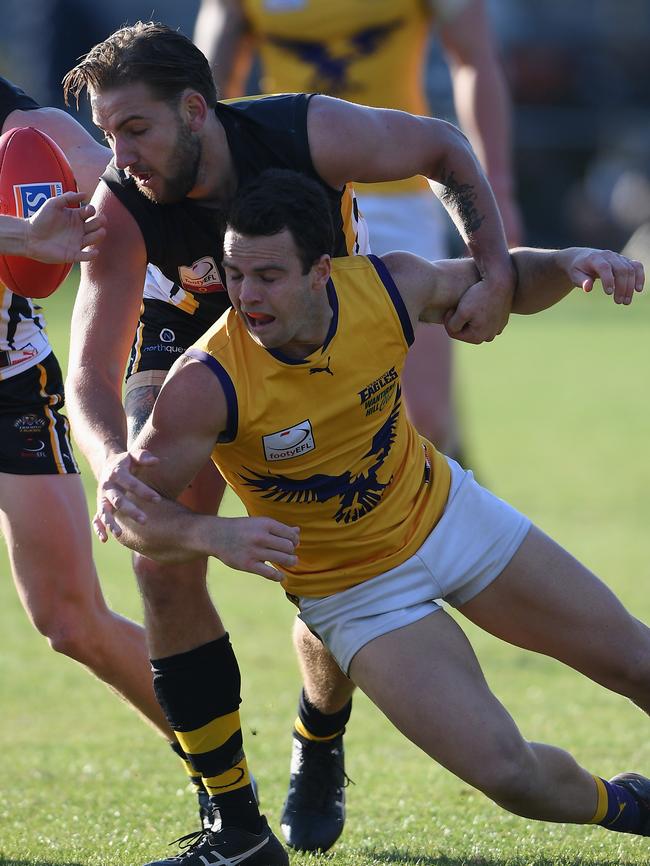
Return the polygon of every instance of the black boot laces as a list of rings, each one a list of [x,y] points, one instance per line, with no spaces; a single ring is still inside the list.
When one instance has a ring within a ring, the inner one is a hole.
[[[322,744],[310,743],[307,747],[310,751],[309,758],[303,761],[296,787],[300,787],[300,794],[314,811],[321,811],[331,803],[332,794],[336,795],[342,789],[354,784],[341,765],[341,760],[339,754],[333,759],[330,748]]]
[[[191,855],[195,849],[199,847],[203,842],[207,840],[210,833],[209,827],[203,829],[191,832],[169,843],[169,845],[177,845],[183,852],[173,859],[179,861]]]

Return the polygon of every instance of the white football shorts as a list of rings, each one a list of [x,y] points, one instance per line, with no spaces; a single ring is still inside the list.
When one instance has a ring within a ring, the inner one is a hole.
[[[527,517],[477,483],[471,471],[465,470],[452,459],[447,458],[451,469],[451,487],[444,514],[417,552],[399,566],[344,591],[322,598],[299,597],[299,616],[330,650],[343,672],[347,674],[354,655],[367,643],[377,637],[410,624],[439,609],[438,598],[455,607],[461,606],[479,594],[501,573],[523,541],[532,523]]]
[[[419,192],[393,195],[369,194],[363,191],[357,194],[360,210],[367,224],[371,252],[379,256],[397,250],[405,250],[431,261],[447,258],[449,243],[448,234],[452,223],[433,191],[425,190]]]

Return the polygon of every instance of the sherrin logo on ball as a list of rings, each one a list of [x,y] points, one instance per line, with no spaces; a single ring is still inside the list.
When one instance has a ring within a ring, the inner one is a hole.
[[[63,194],[63,185],[59,181],[54,183],[22,184],[18,184],[14,185],[14,195],[16,212],[16,216],[28,218],[35,214],[39,209],[48,199]]]
[[[47,199],[77,189],[72,170],[63,152],[48,135],[32,127],[22,127],[9,130],[0,137],[0,214],[28,218],[38,211]],[[71,269],[71,263],[47,264],[16,256],[0,256],[0,280],[15,293],[25,297],[44,298],[53,293],[63,281]]]

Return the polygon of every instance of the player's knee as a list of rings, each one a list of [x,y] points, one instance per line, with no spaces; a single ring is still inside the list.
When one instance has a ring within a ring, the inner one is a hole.
[[[525,811],[534,789],[535,769],[535,757],[528,743],[522,740],[517,741],[505,739],[499,743],[492,754],[481,757],[480,765],[476,769],[473,780],[476,787],[501,806],[517,813]]]
[[[46,638],[52,650],[87,665],[91,665],[96,652],[97,635],[102,632],[98,629],[93,628],[93,615],[82,606],[74,605],[56,606],[34,618],[34,623],[39,632]]]
[[[205,564],[201,561],[173,564],[161,563],[137,554],[133,558],[133,565],[139,587],[147,607],[158,609],[164,609],[177,604],[194,588],[203,585],[205,580]]]
[[[632,647],[629,652],[618,653],[614,663],[615,668],[609,675],[613,690],[621,692],[631,699],[645,706],[650,698],[650,641],[646,641],[644,646],[639,647],[636,652]]]

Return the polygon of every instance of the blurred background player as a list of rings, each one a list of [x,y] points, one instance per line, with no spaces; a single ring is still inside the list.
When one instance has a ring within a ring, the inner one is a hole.
[[[519,210],[515,202],[511,160],[510,102],[484,0],[313,0],[266,2],[262,0],[202,0],[193,39],[210,61],[217,86],[224,98],[245,94],[253,52],[258,49],[261,65],[260,83],[262,92],[320,92],[368,105],[402,109],[415,114],[430,114],[424,85],[429,39],[435,29],[450,70],[456,116],[485,170],[499,204],[510,247],[522,242]],[[363,214],[368,222],[372,252],[380,255],[395,249],[408,250],[432,261],[448,255],[448,219],[422,176],[401,181],[371,185],[355,184]],[[452,392],[451,342],[442,328],[420,328],[404,374],[405,396],[409,414],[419,431],[448,453],[458,454],[461,441]]]
[[[142,627],[111,611],[105,602],[92,558],[91,537],[86,499],[71,445],[67,418],[62,414],[64,391],[61,369],[48,339],[41,307],[29,298],[19,297],[0,283],[0,526],[5,539],[17,592],[32,623],[48,640],[53,649],[80,662],[148,719],[178,751],[179,747],[155,697]],[[110,151],[96,142],[68,113],[54,108],[41,108],[36,101],[0,76],[0,133],[16,127],[33,126],[53,138],[65,153],[84,198],[89,199],[110,157]],[[25,254],[53,262],[52,237],[48,248],[35,247],[32,240],[24,250],[11,236],[20,220],[5,216],[0,223],[0,249],[9,254]],[[43,222],[58,205],[56,200],[47,203],[29,222],[43,231]],[[79,260],[82,256],[77,251],[66,260]],[[82,258],[89,260],[97,251],[87,251]],[[105,231],[100,220],[91,223]],[[80,199],[69,193],[65,201]],[[90,242],[102,237],[90,234]]]
[[[521,244],[521,224],[512,175],[510,102],[484,0],[290,0],[202,0],[193,39],[209,59],[221,96],[234,97],[246,92],[255,50],[259,53],[261,90],[266,93],[316,91],[368,105],[402,109],[415,114],[430,113],[424,84],[429,41],[434,32],[439,37],[449,69],[457,118],[485,169],[499,204],[509,245]],[[310,850],[328,848],[344,826],[342,733],[350,711],[349,690],[337,666],[298,622],[293,636],[305,684],[294,732],[290,788],[282,819],[282,829],[290,846]],[[361,210],[368,224],[372,252],[381,255],[396,249],[408,250],[430,260],[447,257],[449,221],[424,176],[384,184],[355,184]],[[419,432],[446,453],[459,457],[462,443],[453,396],[451,341],[443,327],[419,327],[402,378],[408,414]]]

